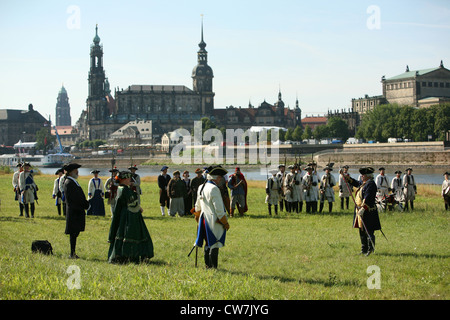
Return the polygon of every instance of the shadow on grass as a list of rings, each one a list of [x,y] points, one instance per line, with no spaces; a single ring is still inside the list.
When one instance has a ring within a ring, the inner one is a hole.
[[[422,258],[428,258],[445,259],[450,258],[450,255],[443,254],[443,255],[436,254],[418,253],[410,252],[400,253],[378,252],[377,255],[391,257],[403,257]]]
[[[353,280],[339,280],[335,274],[329,273],[327,279],[298,279],[289,277],[281,276],[262,275],[258,274],[252,274],[245,272],[226,270],[219,269],[216,271],[221,272],[228,273],[239,276],[243,276],[250,275],[255,277],[261,280],[272,280],[279,281],[283,283],[290,283],[305,284],[320,285],[326,287],[340,286],[344,286],[361,287],[361,283],[357,281]]]

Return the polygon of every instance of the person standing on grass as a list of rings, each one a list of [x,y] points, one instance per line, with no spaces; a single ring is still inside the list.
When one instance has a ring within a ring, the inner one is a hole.
[[[449,210],[450,206],[450,182],[449,177],[450,173],[448,172],[446,172],[442,175],[444,175],[444,180],[442,184],[442,191],[441,193],[443,197],[445,206],[445,210]]]
[[[141,181],[140,176],[136,173],[138,169],[136,165],[132,166],[131,166],[127,169],[132,173],[131,188],[134,192],[135,191],[139,198],[139,200],[142,193],[141,186]]]
[[[105,216],[104,195],[104,187],[101,180],[98,176],[100,170],[94,170],[90,172],[95,176],[89,180],[88,187],[88,195],[90,204],[90,208],[87,212],[88,215]]]
[[[272,214],[272,206],[273,204],[274,208],[275,215],[278,215],[278,205],[280,200],[280,196],[281,186],[280,182],[276,175],[278,171],[275,169],[269,172],[273,175],[267,180],[266,187],[266,199],[265,201],[268,205],[268,210],[270,217]]]
[[[116,179],[119,186],[117,192],[116,203],[108,237],[108,241],[110,245],[108,253],[108,261],[111,263],[123,263],[130,262],[139,263],[146,259],[151,259],[154,255],[154,250],[152,240],[142,215],[143,210],[140,204],[140,199],[136,193],[131,190],[132,178],[132,172],[123,171],[118,174]]]
[[[394,195],[394,199],[399,203],[399,205],[403,203],[404,201],[404,195],[402,189],[402,180],[401,176],[402,172],[400,170],[396,170],[398,171],[395,171],[396,176],[392,179],[390,187],[391,191]],[[389,208],[390,212],[393,208],[392,204]]]
[[[403,190],[405,198],[405,210],[408,210],[410,204],[411,211],[414,210],[414,202],[417,191],[416,183],[415,182],[414,177],[412,174],[412,168],[406,168],[406,173],[403,177]]]
[[[332,212],[333,204],[335,200],[334,190],[333,188],[336,184],[335,179],[333,175],[331,175],[332,167],[327,166],[323,169],[326,173],[321,177],[320,184],[320,205],[319,212],[321,213],[323,209],[324,205],[326,199],[327,200],[329,207],[329,213],[331,213]]]
[[[189,171],[185,170],[183,173],[183,177],[182,181],[183,181],[185,185],[186,191],[184,198],[184,214],[187,215],[191,214],[190,210],[192,209],[192,195],[191,180],[189,177]]]
[[[186,194],[186,187],[185,183],[181,180],[180,176],[180,172],[181,171],[177,170],[173,172],[173,178],[169,182],[167,189],[167,194],[170,198],[169,215],[173,217],[178,213],[180,217],[184,216],[185,212],[184,207],[184,198]]]
[[[18,168],[18,170],[14,172],[12,182],[13,188],[15,195],[15,201],[18,201],[19,205],[19,209],[20,213],[19,216],[23,216],[24,206],[21,200],[21,194],[19,184],[19,178],[20,174],[23,170],[23,168],[22,163],[19,162],[16,167]]]
[[[167,193],[167,188],[168,184],[171,179],[171,177],[167,172],[167,171],[169,167],[164,165],[161,169],[161,172],[157,180],[159,189],[159,198],[161,213],[163,217],[165,214],[165,208],[166,206],[169,211],[170,203],[170,199]]]
[[[193,178],[191,182],[191,187],[192,193],[191,191],[192,199],[192,204],[194,207],[197,199],[197,193],[200,186],[205,182],[205,178],[203,175],[203,171],[199,168],[198,167],[195,171],[196,177]]]
[[[105,183],[104,187],[105,193],[105,197],[108,199],[107,202],[110,206],[111,215],[113,215],[114,208],[116,200],[116,197],[118,185],[115,178],[117,174],[120,171],[115,167],[108,171],[111,173],[111,177],[109,177]]]
[[[37,195],[38,188],[34,180],[33,176],[33,172],[31,169],[31,164],[26,161],[23,165],[24,170],[20,173],[19,178],[19,186],[21,193],[21,200],[23,204],[26,218],[29,218],[31,212],[31,217],[34,218],[35,206],[35,200],[38,200]]]
[[[230,216],[233,217],[236,206],[241,217],[244,213],[248,211],[247,200],[247,184],[246,180],[244,176],[241,172],[239,167],[235,167],[235,172],[230,176],[227,184],[231,191]]]
[[[200,187],[198,191],[197,201],[195,205],[195,218],[198,223],[197,234],[195,245],[198,247],[202,247],[205,241],[204,254],[205,267],[217,269],[218,265],[218,259],[219,249],[225,245],[226,231],[230,228],[221,193],[217,185],[223,177],[228,172],[220,166],[207,168],[207,182]]]
[[[54,173],[59,177],[54,180],[54,185],[53,189],[52,198],[55,199],[55,206],[57,206],[57,210],[59,217],[61,214],[62,198],[62,194],[60,190],[60,181],[62,176],[63,176],[64,171],[63,169],[59,169]],[[64,210],[65,212],[65,208],[63,208]]]
[[[338,180],[339,188],[339,194],[341,206],[341,210],[344,210],[344,198],[345,200],[346,208],[348,211],[349,207],[349,199],[352,192],[352,186],[347,187],[344,180],[343,176],[350,176],[348,172],[349,166],[345,164],[342,168],[342,175],[340,175]]]
[[[85,230],[85,221],[86,211],[89,207],[89,202],[86,198],[83,190],[77,181],[78,177],[78,169],[81,165],[74,163],[66,166],[65,165],[66,177],[64,184],[67,210],[66,215],[66,225],[65,234],[70,235],[70,253],[69,258],[75,259],[79,258],[76,254],[76,242],[79,234]]]
[[[355,211],[353,219],[353,227],[359,229],[359,232],[361,244],[361,250],[360,254],[369,255],[375,250],[375,239],[374,230],[381,230],[381,225],[376,204],[377,186],[373,178],[374,169],[370,167],[364,167],[359,169],[361,176],[362,182],[346,176],[345,178],[349,184],[357,188],[355,195]]]

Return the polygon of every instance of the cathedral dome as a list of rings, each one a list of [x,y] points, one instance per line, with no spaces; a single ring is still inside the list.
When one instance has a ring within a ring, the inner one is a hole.
[[[199,64],[195,66],[192,72],[192,77],[201,76],[206,76],[213,77],[213,73],[212,69],[209,65],[205,64]]]

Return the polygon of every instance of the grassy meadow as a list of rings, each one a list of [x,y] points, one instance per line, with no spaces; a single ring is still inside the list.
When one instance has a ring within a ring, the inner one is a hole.
[[[450,261],[449,212],[445,212],[439,186],[419,185],[414,212],[388,212],[379,214],[388,242],[376,231],[376,252],[368,257],[358,255],[360,248],[358,231],[351,228],[353,210],[341,210],[337,191],[334,213],[306,214],[304,210],[299,214],[282,212],[277,216],[268,217],[265,199],[264,182],[249,181],[249,213],[244,217],[232,217],[225,247],[220,250],[218,270],[210,270],[203,267],[203,252],[199,249],[199,268],[194,268],[195,252],[187,258],[196,236],[196,223],[192,217],[161,217],[155,176],[142,178],[144,218],[153,240],[155,255],[148,263],[138,264],[114,265],[107,262],[108,243],[107,238],[110,224],[109,205],[106,217],[87,217],[86,231],[80,234],[77,244],[78,260],[69,259],[69,237],[64,234],[65,220],[58,215],[51,196],[54,176],[38,175],[35,179],[39,187],[39,199],[34,220],[18,216],[18,204],[14,200],[11,182],[12,174],[0,174],[0,299],[170,299],[258,300],[337,299],[417,299],[446,300],[450,298],[449,283]],[[53,256],[30,253],[32,240],[50,240],[54,250]],[[80,289],[70,289],[67,283],[74,284],[70,266],[76,266],[80,276]],[[367,282],[372,283],[372,265],[379,268],[379,289],[370,289]],[[80,177],[79,181],[87,194],[88,177]]]

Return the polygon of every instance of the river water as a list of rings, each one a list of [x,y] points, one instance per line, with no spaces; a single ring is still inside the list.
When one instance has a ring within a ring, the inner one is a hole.
[[[436,184],[441,185],[444,179],[443,174],[446,170],[431,168],[418,168],[413,170],[412,174],[414,175],[415,181],[418,184]],[[266,180],[267,174],[266,168],[263,166],[255,166],[251,167],[242,167],[241,170],[247,180],[251,180],[262,181]],[[137,172],[141,177],[152,176],[156,176],[160,174],[160,166],[139,166]],[[109,168],[93,168],[81,167],[79,170],[79,176],[89,176],[91,171],[94,169],[100,170],[100,176],[109,176]],[[168,172],[171,176],[173,171],[178,170],[182,173],[185,170],[189,170],[191,178],[195,177],[195,167],[189,166],[180,166],[174,165],[169,168]],[[385,172],[389,182],[395,177],[394,172],[399,169],[404,173],[406,168],[400,168],[390,169]],[[51,168],[39,168],[43,174],[54,174],[57,169]],[[357,179],[359,175],[358,169],[349,169],[349,173],[353,178]],[[230,173],[234,172],[234,166],[224,166]],[[332,173],[338,182],[338,167]],[[318,172],[319,178],[324,173],[320,168]],[[378,173],[378,169],[374,174],[375,178]]]

